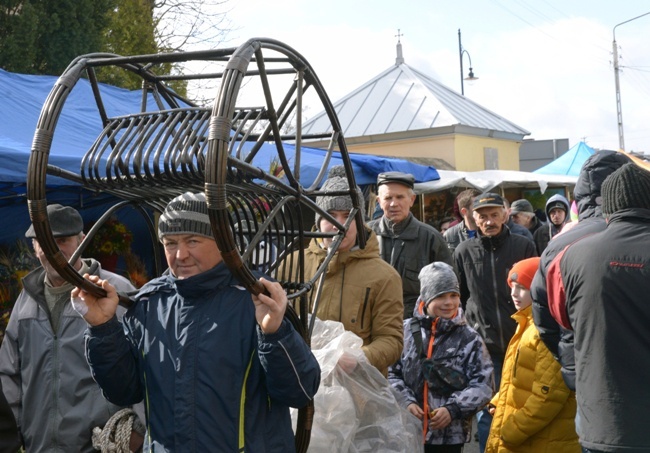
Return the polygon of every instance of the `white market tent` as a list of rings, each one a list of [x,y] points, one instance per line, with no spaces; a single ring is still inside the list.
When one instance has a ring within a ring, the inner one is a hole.
[[[556,175],[546,175],[519,171],[501,170],[486,170],[474,172],[469,172],[438,170],[439,180],[424,182],[415,184],[415,190],[417,194],[431,193],[446,190],[454,187],[473,188],[483,191],[489,191],[499,188],[504,189],[508,188],[537,189],[543,194],[548,187],[574,187],[578,176]]]

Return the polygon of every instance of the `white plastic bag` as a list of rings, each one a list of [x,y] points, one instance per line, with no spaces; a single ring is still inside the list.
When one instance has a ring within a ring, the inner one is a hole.
[[[421,421],[405,410],[400,408],[388,381],[374,366],[370,365],[361,349],[362,340],[351,332],[346,332],[341,323],[333,321],[322,321],[317,318],[312,337],[312,349],[321,367],[321,384],[315,399],[315,411],[309,453],[359,453],[363,452],[384,453],[419,452],[423,451],[421,428]],[[345,371],[339,363],[344,355],[342,362],[355,363]],[[297,411],[293,410],[292,415],[295,427]]]

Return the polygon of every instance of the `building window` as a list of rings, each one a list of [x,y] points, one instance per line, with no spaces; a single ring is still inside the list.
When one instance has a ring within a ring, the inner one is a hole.
[[[484,164],[486,170],[495,170],[499,169],[498,150],[495,148],[490,148],[486,147],[484,150]]]

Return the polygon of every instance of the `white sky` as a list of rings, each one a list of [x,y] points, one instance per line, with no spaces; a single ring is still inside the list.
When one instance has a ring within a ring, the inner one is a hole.
[[[333,103],[394,64],[398,29],[403,33],[401,40],[405,62],[460,93],[458,29],[462,31],[462,46],[469,54],[477,81],[465,84],[465,95],[481,105],[530,131],[533,139],[568,138],[571,146],[582,140],[594,148],[618,149],[618,136],[612,48],[614,26],[650,11],[650,2],[635,0],[407,0],[400,1],[336,0],[322,2],[303,0],[228,0],[225,4],[232,29],[222,46],[236,46],[253,37],[275,38],[294,48],[310,62]],[[650,151],[650,19],[649,15],[619,26],[616,30],[620,67],[620,87],[626,151]],[[463,63],[466,73],[470,63],[465,54]]]

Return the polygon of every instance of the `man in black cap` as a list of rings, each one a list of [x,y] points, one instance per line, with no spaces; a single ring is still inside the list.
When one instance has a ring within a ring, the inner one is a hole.
[[[507,272],[517,262],[527,258],[537,256],[534,244],[525,237],[511,233],[505,224],[508,218],[503,198],[495,193],[486,192],[479,195],[473,201],[473,216],[478,229],[478,236],[461,242],[455,250],[454,255],[455,266],[459,276],[462,303],[469,325],[477,330],[484,339],[494,365],[495,382],[497,390],[500,384],[501,370],[508,344],[516,329],[516,324],[510,316],[516,312],[507,282]],[[478,423],[479,447],[483,452],[490,427],[491,417],[486,409],[478,414]]]
[[[404,319],[411,318],[420,292],[419,272],[425,266],[435,261],[441,261],[451,264],[452,260],[451,254],[441,233],[433,227],[418,220],[414,217],[410,210],[414,203],[416,195],[413,190],[415,180],[413,175],[400,172],[385,172],[378,175],[378,199],[384,215],[380,218],[369,222],[369,226],[377,235],[379,239],[380,254],[384,260],[392,265],[401,276],[403,285],[404,313]]]
[[[122,408],[105,400],[91,375],[84,353],[84,334],[87,324],[73,309],[70,296],[73,286],[62,278],[47,260],[37,239],[32,224],[24,236],[32,240],[35,253],[42,265],[23,278],[23,289],[14,305],[0,351],[0,376],[4,393],[14,413],[26,451],[60,451],[93,452],[92,431],[94,427],[103,427],[111,416]],[[53,236],[63,256],[68,261],[84,238],[82,217],[74,208],[53,204],[46,208]],[[127,279],[102,269],[97,260],[80,258],[72,265],[76,270],[109,280],[123,292],[136,290]]]
[[[647,330],[650,319],[650,305],[647,300],[650,289],[650,173],[633,163],[627,163],[607,177],[602,186],[602,213],[608,223],[605,230],[583,238],[560,252],[550,265],[547,275],[549,308],[553,316],[563,327],[574,331],[575,343],[576,397],[578,406],[577,429],[583,450],[587,452],[624,451],[650,451],[650,440],[645,425],[638,422],[645,418],[650,402],[650,392],[646,391],[650,369],[650,335]]]

